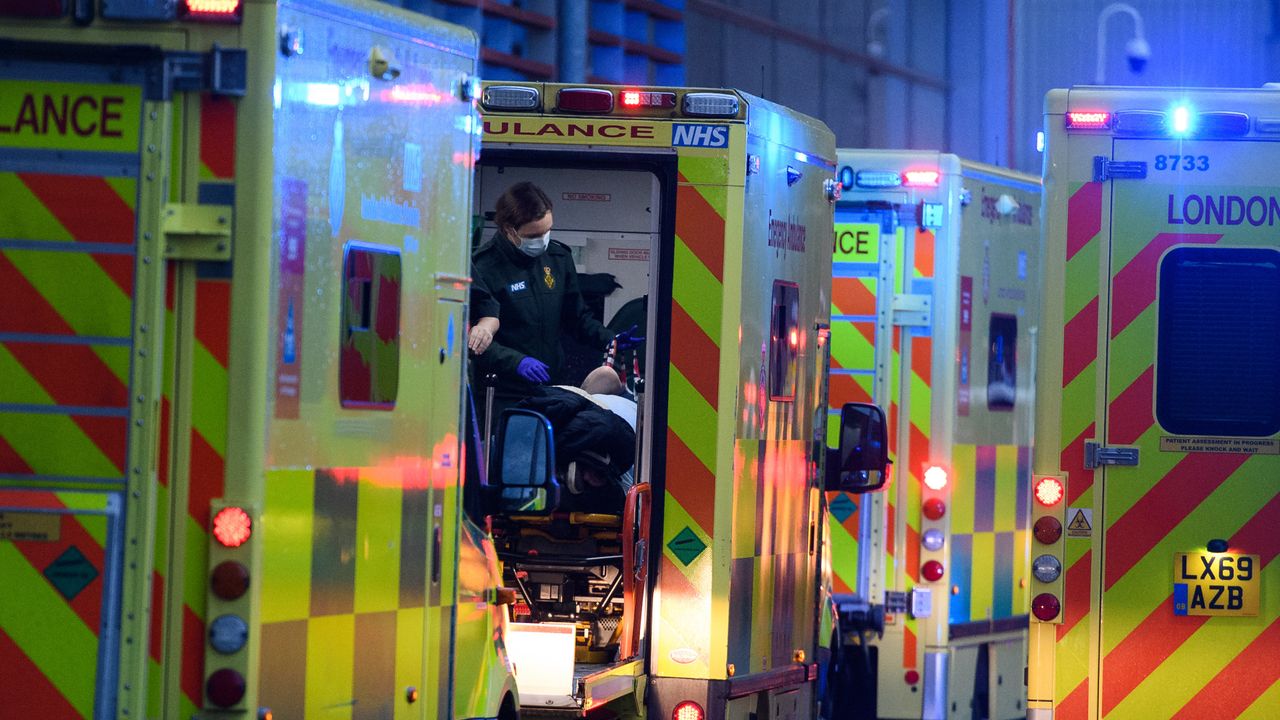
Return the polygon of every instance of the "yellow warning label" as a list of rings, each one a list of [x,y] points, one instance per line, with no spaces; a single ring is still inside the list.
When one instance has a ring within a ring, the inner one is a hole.
[[[1159,449],[1163,452],[1181,452],[1185,453],[1196,452],[1276,455],[1280,454],[1280,440],[1271,438],[1243,437],[1193,437],[1161,436]]]
[[[0,513],[0,540],[19,541],[33,541],[52,542],[60,539],[60,515],[48,513],[20,512],[5,511]]]
[[[878,223],[836,223],[835,228],[835,241],[833,262],[857,262],[874,263],[878,262],[881,227]]]
[[[1067,527],[1067,533],[1068,537],[1090,537],[1092,530],[1092,510],[1081,508],[1069,508],[1068,513],[1069,521]]]
[[[97,84],[0,80],[0,147],[14,148],[114,152],[136,152],[139,144],[142,96],[140,87],[131,85]]]

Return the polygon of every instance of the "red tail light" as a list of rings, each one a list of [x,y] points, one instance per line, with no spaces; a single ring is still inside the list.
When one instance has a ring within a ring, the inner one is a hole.
[[[247,512],[238,507],[225,507],[215,515],[213,522],[213,533],[218,542],[227,547],[238,547],[248,540],[252,531],[252,521]]]
[[[237,21],[241,18],[242,0],[182,0],[180,7],[180,16],[185,19],[198,20]]]
[[[1032,606],[1032,612],[1036,618],[1044,622],[1048,622],[1057,618],[1060,612],[1060,603],[1057,597],[1049,593],[1043,593],[1038,595],[1033,599]]]
[[[1050,516],[1043,516],[1035,521],[1033,528],[1033,534],[1037,541],[1045,545],[1056,543],[1061,537],[1063,528],[1061,523],[1057,518]]]
[[[913,170],[903,173],[903,184],[908,186],[917,187],[938,187],[940,175],[939,171],[935,170]]]
[[[702,707],[693,701],[685,701],[678,704],[674,709],[672,715],[672,720],[705,720],[705,713]]]
[[[1072,111],[1066,113],[1065,127],[1073,129],[1109,129],[1111,118],[1110,113],[1103,111]]]
[[[671,92],[656,92],[633,90],[623,90],[620,95],[620,103],[623,108],[652,108],[671,109],[676,107],[676,94]]]
[[[921,568],[921,573],[924,579],[929,582],[934,582],[940,580],[944,574],[944,569],[943,564],[935,560],[930,560],[923,564]]]
[[[243,596],[249,587],[249,575],[247,567],[237,561],[224,561],[216,566],[211,574],[211,589],[215,596],[228,601],[237,599]]]
[[[932,466],[927,468],[924,474],[924,484],[931,489],[939,491],[943,490],[946,486],[948,482],[948,475],[944,468],[937,466]]]
[[[946,511],[946,505],[940,498],[931,498],[923,503],[922,510],[923,515],[928,519],[933,521],[940,520],[944,515]]]
[[[1050,507],[1060,502],[1064,495],[1064,488],[1062,483],[1056,477],[1043,477],[1036,482],[1034,493],[1036,500],[1042,505],[1046,507]]]
[[[246,686],[244,677],[234,670],[227,668],[222,668],[211,674],[206,683],[206,692],[211,702],[220,707],[227,708],[238,704],[244,697]]]

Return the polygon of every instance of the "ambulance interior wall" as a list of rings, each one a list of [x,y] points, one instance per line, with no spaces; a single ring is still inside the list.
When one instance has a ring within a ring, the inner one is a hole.
[[[507,165],[481,165],[476,174],[476,214],[484,217],[482,234],[477,243],[487,242],[497,232],[492,218],[496,201],[507,188],[521,181],[533,181],[547,194],[553,205],[554,225],[550,237],[571,247],[578,274],[607,273],[613,275],[620,287],[605,297],[603,322],[608,323],[623,305],[650,292],[650,266],[659,246],[661,190],[660,180],[650,172],[642,170],[608,170],[562,167],[551,168]]]

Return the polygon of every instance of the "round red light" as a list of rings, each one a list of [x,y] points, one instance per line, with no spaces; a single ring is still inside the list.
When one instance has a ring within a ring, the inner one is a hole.
[[[683,701],[675,706],[672,715],[672,720],[705,720],[705,713],[702,707],[693,701]]]
[[[252,531],[252,520],[246,511],[238,507],[228,507],[218,511],[213,520],[213,533],[218,542],[227,547],[238,547],[248,540]]]
[[[1049,593],[1043,593],[1036,596],[1032,602],[1032,612],[1037,619],[1046,622],[1054,620],[1060,613],[1060,603],[1057,597]]]
[[[946,487],[948,480],[948,475],[944,468],[936,466],[931,466],[925,470],[923,478],[925,486],[933,490],[942,490]]]
[[[1042,516],[1034,522],[1033,531],[1034,535],[1037,541],[1043,544],[1052,544],[1058,541],[1062,534],[1063,529],[1061,523],[1056,517],[1048,516]]]
[[[246,684],[242,675],[234,670],[227,668],[222,668],[211,674],[206,683],[206,692],[211,702],[220,707],[227,708],[238,704],[245,694]]]
[[[940,580],[944,574],[944,567],[938,560],[929,560],[922,565],[921,570],[922,577],[927,581],[932,582]]]
[[[946,509],[946,504],[940,498],[930,498],[923,503],[922,512],[927,519],[935,521],[939,520],[945,515]]]
[[[907,670],[904,675],[904,681],[910,685],[914,685],[918,683],[920,678],[919,672],[913,669],[911,670]]]
[[[218,597],[225,600],[234,600],[243,596],[249,587],[249,573],[247,567],[241,563],[234,561],[225,561],[218,564],[211,573],[211,590]]]
[[[1050,507],[1061,501],[1064,495],[1064,487],[1060,480],[1054,477],[1044,477],[1037,480],[1034,489],[1034,494],[1037,501],[1043,506]]]

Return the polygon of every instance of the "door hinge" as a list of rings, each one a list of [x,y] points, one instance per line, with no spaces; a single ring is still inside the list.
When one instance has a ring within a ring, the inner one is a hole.
[[[154,100],[170,100],[173,92],[209,92],[214,95],[243,97],[247,92],[247,51],[243,49],[220,47],[216,42],[208,52],[193,52],[177,51],[164,53],[163,76],[156,78],[148,98]]]
[[[1113,161],[1104,156],[1094,156],[1093,178],[1094,182],[1103,182],[1109,179],[1145,179],[1147,175],[1147,163],[1143,161]]]
[[[926,294],[895,294],[893,298],[892,311],[893,324],[899,326],[929,326],[931,322],[931,297]]]
[[[1104,465],[1125,466],[1135,466],[1139,465],[1140,453],[1139,448],[1131,447],[1113,447],[1105,446],[1093,441],[1086,441],[1084,449],[1084,468],[1093,469]]]
[[[232,206],[171,203],[166,205],[161,226],[165,244],[164,258],[174,260],[226,261],[231,260],[231,228]]]

